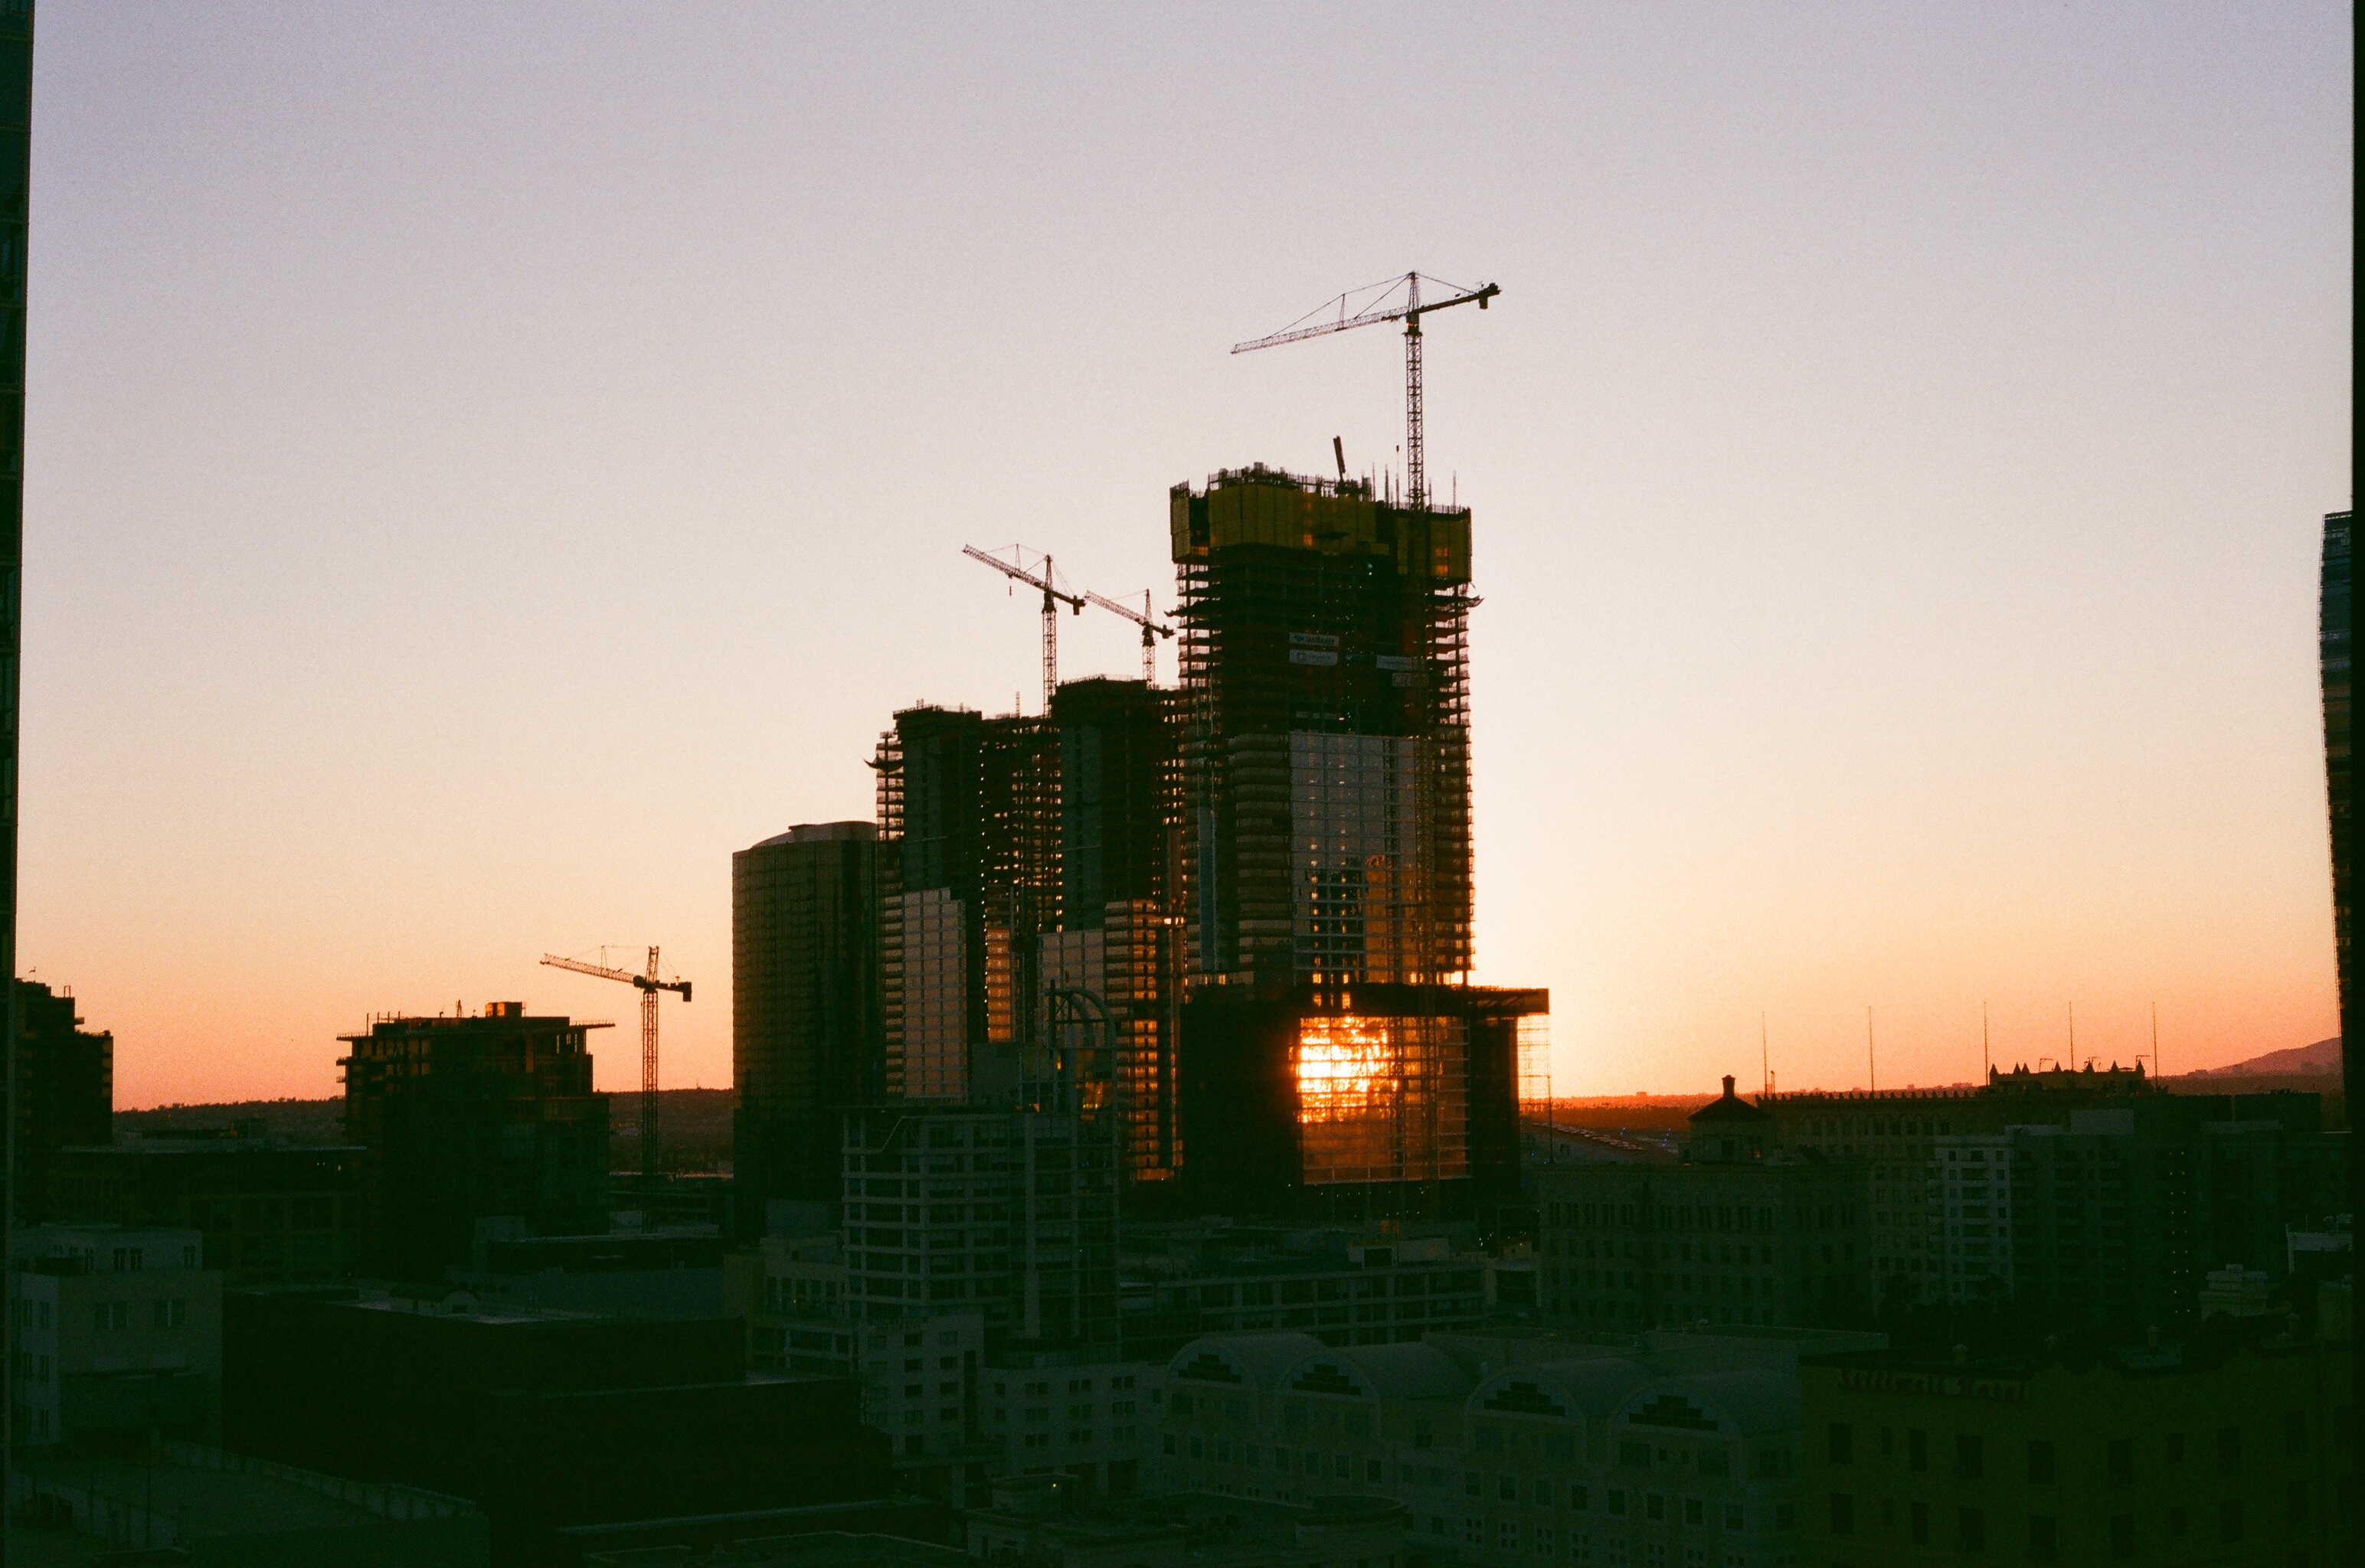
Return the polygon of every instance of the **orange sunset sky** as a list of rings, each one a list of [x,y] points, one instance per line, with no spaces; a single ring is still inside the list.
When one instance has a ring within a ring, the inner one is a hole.
[[[1493,309],[1437,318],[1427,345],[1429,465],[1474,512],[1474,700],[1481,981],[1550,986],[1557,1092],[1690,1092],[1757,1080],[1761,1014],[1784,1087],[1862,1085],[1870,1006],[1883,1086],[1975,1077],[1984,1002],[1998,1059],[2083,1057],[2160,1051],[2173,1072],[2317,1040],[2337,1030],[2314,634],[2320,517],[2350,503],[2353,41],[2345,6],[1559,7],[1469,16],[1438,9],[423,6],[90,7],[45,11],[37,70],[29,281],[20,955],[117,1037],[118,1104],[336,1093],[338,1041],[371,1014],[509,1000],[627,1024],[600,1040],[601,1087],[633,1082],[630,991],[536,967],[539,954],[657,942],[698,999],[665,1011],[667,1085],[730,1081],[729,854],[796,823],[870,815],[870,745],[898,705],[1036,706],[1036,616],[959,547],[1049,549],[1073,585],[1172,604],[1166,487],[1246,462],[1390,467],[1402,437],[1402,345],[1374,330],[1236,358],[1225,352],[1348,288],[1409,269],[1504,288]],[[1064,673],[1138,671],[1133,628],[1100,612],[1061,623]]]

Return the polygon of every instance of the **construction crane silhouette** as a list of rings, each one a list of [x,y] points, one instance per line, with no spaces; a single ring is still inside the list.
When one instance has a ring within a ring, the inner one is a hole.
[[[661,991],[678,991],[686,1004],[691,1001],[692,982],[680,980],[667,981],[659,979],[659,947],[653,946],[647,949],[646,974],[637,974],[630,970],[545,953],[540,961],[543,965],[633,985],[641,991],[642,1050],[642,1081],[640,1100],[640,1135],[643,1181],[653,1182],[658,1174],[658,998]]]
[[[1341,295],[1279,332],[1232,346],[1235,354],[1384,321],[1405,320],[1407,408],[1406,472],[1407,502],[1414,510],[1426,507],[1421,316],[1474,300],[1483,310],[1501,290],[1490,282],[1468,289],[1411,273]],[[1424,281],[1450,291],[1450,297],[1423,303],[1420,288]],[[1349,314],[1350,300],[1376,292],[1378,296]],[[1329,312],[1335,306],[1337,317],[1315,322],[1311,318]]]
[[[1140,611],[1088,589],[1083,597],[1090,602],[1136,622],[1141,627],[1143,678],[1145,685],[1154,685],[1156,639],[1161,637],[1171,638],[1174,634],[1173,628],[1156,622],[1150,616],[1150,590],[1144,590],[1144,606]]]
[[[1070,606],[1073,612],[1080,615],[1086,599],[1055,588],[1050,554],[1043,554],[1039,576],[972,546],[963,545],[963,554],[996,569],[1011,579],[1042,589],[1042,654],[1043,712],[1048,718],[1057,685],[1057,606],[1063,602]],[[1024,548],[1014,544],[1011,551],[1024,562]]]

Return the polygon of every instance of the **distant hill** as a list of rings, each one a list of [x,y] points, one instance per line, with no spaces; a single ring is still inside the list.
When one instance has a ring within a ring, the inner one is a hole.
[[[2333,1076],[2341,1072],[2341,1038],[2334,1037],[2305,1046],[2276,1051],[2221,1068],[2176,1076],[2194,1078],[2282,1076]]]

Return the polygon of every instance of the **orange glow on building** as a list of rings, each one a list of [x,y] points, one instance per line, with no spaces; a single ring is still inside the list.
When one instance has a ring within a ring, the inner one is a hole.
[[[1343,1182],[1443,1180],[1467,1175],[1467,1036],[1459,1019],[1310,1015],[1301,1019],[1292,1057],[1305,1182],[1312,1185]]]

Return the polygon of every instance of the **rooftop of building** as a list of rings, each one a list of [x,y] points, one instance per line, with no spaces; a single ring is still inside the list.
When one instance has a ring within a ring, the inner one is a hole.
[[[1883,1380],[1867,1385],[1916,1393],[1931,1379],[1942,1387],[1948,1380],[2026,1380],[2057,1369],[2077,1375],[2102,1369],[2131,1376],[2190,1375],[2212,1372],[2241,1355],[2270,1360],[2317,1356],[2329,1348],[2346,1354],[2348,1344],[2303,1336],[2294,1318],[2270,1316],[2240,1317],[2218,1316],[2172,1336],[2157,1329],[2095,1331],[1978,1347],[1913,1345],[1801,1355],[1800,1367],[1833,1369]]]
[[[1736,1096],[1734,1076],[1727,1075],[1722,1078],[1722,1095],[1692,1114],[1687,1120],[1695,1126],[1704,1123],[1761,1125],[1772,1123],[1775,1119],[1772,1113]]]
[[[799,824],[750,846],[758,849],[791,844],[860,841],[874,841],[878,835],[876,824],[868,821],[845,821],[832,823]]]

